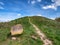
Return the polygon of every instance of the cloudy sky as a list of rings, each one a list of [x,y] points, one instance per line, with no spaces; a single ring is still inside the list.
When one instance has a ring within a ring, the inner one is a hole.
[[[48,18],[55,19],[56,17],[60,17],[60,0],[0,0],[0,21],[8,21],[18,18],[25,16],[31,16],[35,15],[47,17]]]

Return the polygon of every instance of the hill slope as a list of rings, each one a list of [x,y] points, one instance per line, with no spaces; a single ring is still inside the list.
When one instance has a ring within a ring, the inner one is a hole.
[[[20,18],[15,20],[9,21],[11,22],[0,23],[0,45],[43,45],[43,41],[39,38],[39,36],[36,32],[34,27],[29,23],[29,21],[28,17],[22,17],[24,18]],[[46,35],[48,39],[52,41],[53,45],[60,45],[60,35],[59,37],[60,33],[60,23],[46,18],[37,16],[32,16],[34,17],[30,17],[30,21],[34,24],[40,29],[41,29],[42,32]],[[24,31],[22,35],[19,35],[17,40],[12,40],[9,38],[10,34],[9,36],[10,30],[10,29],[13,25],[17,25],[15,24],[22,24],[24,29]],[[30,36],[34,36],[38,38],[36,39],[34,39]]]

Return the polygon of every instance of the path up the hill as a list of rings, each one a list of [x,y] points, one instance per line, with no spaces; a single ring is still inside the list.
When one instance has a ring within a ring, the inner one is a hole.
[[[39,36],[41,40],[42,40],[44,44],[42,45],[54,45],[51,43],[53,42],[48,39],[47,38],[45,34],[34,24],[31,22],[29,17],[28,16],[29,22],[34,28],[35,28],[36,32]]]

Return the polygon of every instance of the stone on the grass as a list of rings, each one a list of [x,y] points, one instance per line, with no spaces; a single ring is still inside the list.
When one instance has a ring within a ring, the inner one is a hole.
[[[11,33],[12,37],[14,35],[22,34],[23,32],[23,28],[21,24],[18,24],[11,27]]]

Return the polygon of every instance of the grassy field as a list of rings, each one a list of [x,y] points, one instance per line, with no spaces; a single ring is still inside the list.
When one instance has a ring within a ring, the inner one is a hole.
[[[43,45],[43,43],[40,39],[38,35],[36,34],[35,30],[31,24],[29,22],[28,17],[24,17],[22,18],[18,18],[20,19],[13,20],[9,22],[0,23],[0,45]],[[54,45],[60,45],[60,22],[57,22],[53,20],[43,17],[35,16],[31,17],[30,18],[32,23],[33,23],[40,29],[41,29],[42,32],[45,33],[45,34],[47,37],[48,38],[52,41]],[[17,40],[13,40],[9,37],[12,36],[10,34],[10,30],[12,26],[16,25],[17,24],[22,24],[23,26],[24,31],[23,34],[22,34],[18,36],[17,35]],[[39,39],[36,40],[30,37],[33,35],[35,36]]]
[[[34,28],[33,28],[31,24],[30,26],[30,24],[27,17],[23,18],[17,19],[7,23],[0,23],[0,28],[1,26],[0,31],[0,45],[42,45],[43,44],[41,40],[40,41],[39,37],[35,32]],[[23,34],[18,36],[17,39],[18,40],[12,40],[7,36],[11,36],[9,35],[11,26],[12,26],[17,24],[22,24],[24,29],[24,30]],[[34,35],[39,39],[36,40],[30,37],[33,35]]]
[[[46,36],[51,40],[52,40],[53,44],[56,45],[60,45],[60,22],[57,22],[47,18],[41,17],[36,16],[38,17],[36,17],[35,15],[34,17],[30,17],[32,23],[34,23],[37,27],[38,25],[38,29],[39,27],[43,33],[45,33]],[[32,20],[32,18],[33,18],[33,19]]]

